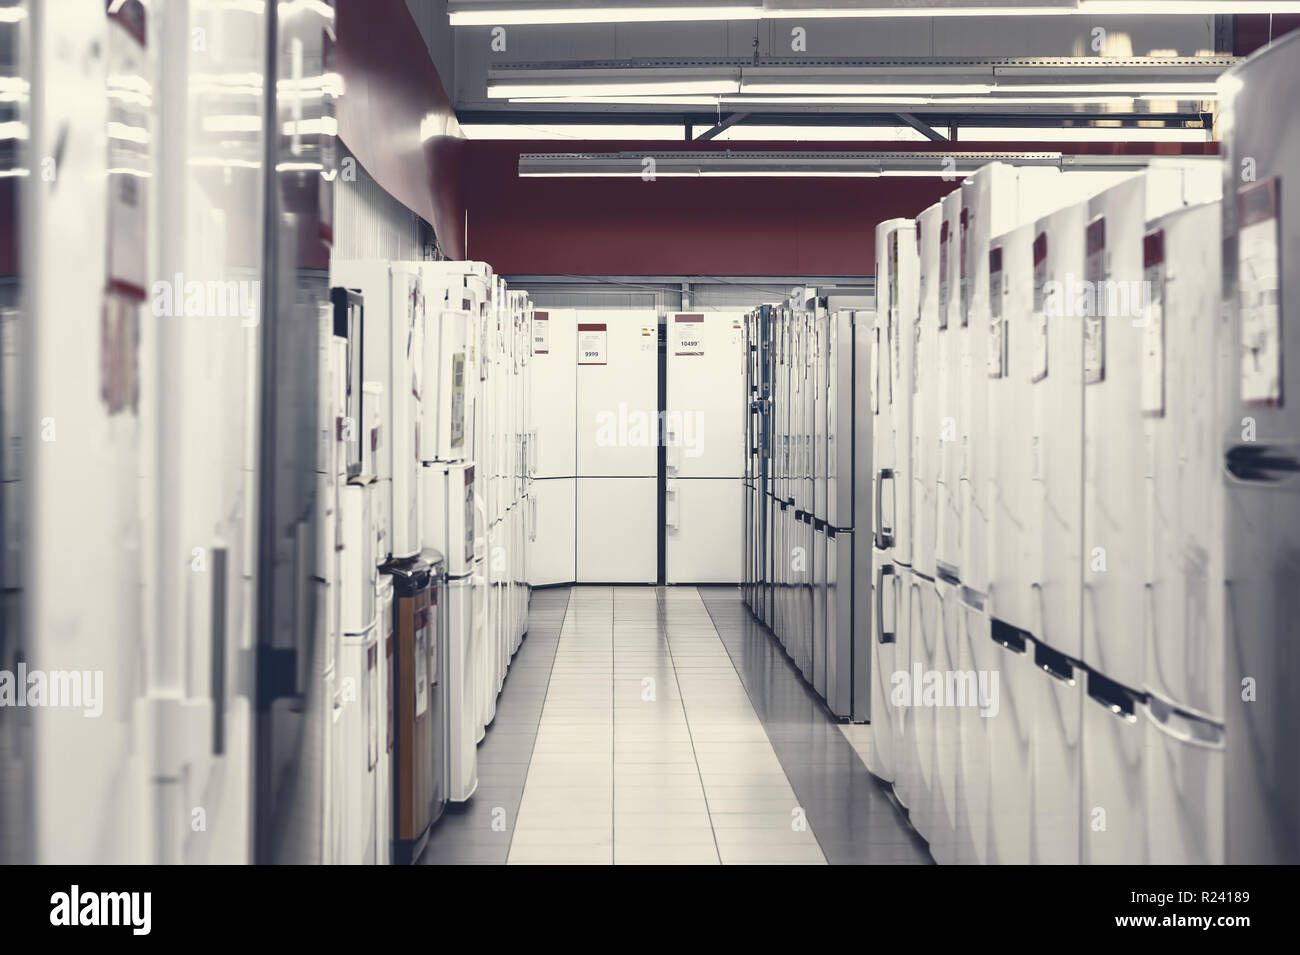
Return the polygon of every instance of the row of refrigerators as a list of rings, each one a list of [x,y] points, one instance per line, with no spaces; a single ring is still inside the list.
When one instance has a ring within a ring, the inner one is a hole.
[[[1300,253],[1292,152],[1300,123],[1282,121],[1266,106],[1295,98],[1294,39],[1252,59],[1227,77],[1223,101],[1224,155],[1208,163],[1154,162],[1141,174],[1091,174],[989,164],[917,217],[878,225],[875,310],[837,308],[834,299],[801,298],[753,312],[747,321],[750,455],[746,473],[745,597],[837,717],[871,722],[867,766],[890,785],[939,862],[1188,863],[1300,861],[1300,756],[1295,749],[1294,570],[1300,545],[1300,415],[1285,401],[1284,374],[1298,359],[1296,336],[1283,334],[1284,310],[1296,281],[1283,270]]]
[[[334,382],[321,413],[320,539],[318,573],[327,645],[337,649],[326,659],[327,698],[332,698],[330,842],[325,862],[407,862],[416,858],[447,802],[467,801],[477,786],[476,748],[492,719],[511,659],[525,633],[528,600],[527,539],[532,533],[529,487],[529,366],[532,312],[526,293],[509,289],[484,262],[332,261],[333,336],[322,336],[322,379]]]

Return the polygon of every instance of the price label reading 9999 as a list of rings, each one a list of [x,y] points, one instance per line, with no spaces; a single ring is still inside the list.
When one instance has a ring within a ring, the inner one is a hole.
[[[583,323],[578,326],[577,344],[578,348],[577,365],[603,365],[607,364],[608,355],[607,351],[608,339],[607,325],[603,323]]]

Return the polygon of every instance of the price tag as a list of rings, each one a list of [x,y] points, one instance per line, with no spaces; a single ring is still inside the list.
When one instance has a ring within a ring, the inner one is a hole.
[[[704,314],[676,314],[674,318],[673,326],[674,330],[674,356],[704,356]]]
[[[533,344],[533,355],[539,355],[549,354],[549,335],[550,329],[548,312],[534,312],[532,328]]]
[[[607,345],[608,341],[607,325],[603,323],[584,323],[578,325],[578,357],[577,364],[582,365],[606,365],[608,357]]]

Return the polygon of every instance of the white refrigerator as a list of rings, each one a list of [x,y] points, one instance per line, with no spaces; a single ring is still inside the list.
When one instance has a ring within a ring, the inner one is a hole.
[[[743,396],[738,389],[719,386],[743,367],[743,313],[734,312],[673,313],[668,316],[667,389],[662,435],[666,448],[665,583],[738,583],[742,563],[736,546],[742,537],[741,475],[744,463]]]
[[[576,581],[576,514],[577,460],[576,456],[577,314],[574,309],[534,309],[531,324],[531,352],[528,389],[530,422],[528,437],[529,494],[532,519],[529,554],[529,583],[535,587]]]
[[[577,473],[576,514],[576,578],[581,583],[654,583],[657,578],[657,481],[659,432],[658,409],[658,316],[653,309],[579,309],[576,316],[576,451]]]

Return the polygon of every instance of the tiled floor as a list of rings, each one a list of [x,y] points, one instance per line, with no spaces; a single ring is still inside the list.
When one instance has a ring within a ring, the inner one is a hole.
[[[467,806],[452,809],[436,828],[423,861],[438,863],[720,864],[929,861],[923,845],[870,776],[850,743],[796,674],[773,639],[749,617],[735,588],[576,587],[535,593],[528,637],[512,665],[495,720],[479,750],[480,787]]]

